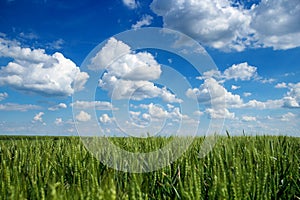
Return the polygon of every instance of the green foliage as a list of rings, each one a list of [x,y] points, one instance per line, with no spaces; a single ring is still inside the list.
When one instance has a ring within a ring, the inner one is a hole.
[[[92,156],[84,147],[79,138],[73,137],[0,137],[0,199],[129,199],[242,199],[300,199],[300,138],[296,138],[281,136],[277,137],[271,136],[249,136],[233,137],[227,131],[227,137],[218,137],[217,144],[206,157],[200,158],[200,148],[204,138],[196,138],[190,148],[175,162],[158,171],[140,174],[128,173],[116,171],[105,166]],[[147,139],[127,138],[111,138],[112,142],[131,152],[148,152],[159,149],[169,142],[170,138],[152,138]]]

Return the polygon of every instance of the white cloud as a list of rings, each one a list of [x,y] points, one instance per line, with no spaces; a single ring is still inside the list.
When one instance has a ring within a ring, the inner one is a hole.
[[[57,50],[62,49],[62,45],[66,42],[62,39],[59,39],[54,41],[50,43],[49,43],[46,45],[48,48]]]
[[[39,38],[38,35],[32,32],[28,32],[28,33],[21,32],[19,35],[21,38],[26,39],[32,40],[35,39],[35,40]]]
[[[256,117],[250,116],[242,116],[242,121],[248,122],[252,121],[256,121]]]
[[[33,121],[35,122],[40,121],[38,122],[43,122],[42,116],[44,115],[44,112],[40,112],[34,116]]]
[[[63,122],[62,118],[56,118],[54,122],[56,125],[61,125]]]
[[[225,82],[223,81],[234,79],[235,81],[239,80],[246,81],[253,79],[262,81],[263,80],[267,80],[257,75],[257,67],[252,66],[250,65],[246,62],[243,63],[235,64],[234,64],[230,67],[226,69],[223,73],[217,70],[213,70],[207,71],[203,73],[203,76],[197,77],[197,79],[202,80],[204,80],[210,78],[214,78],[218,80],[222,80],[219,82]],[[233,90],[238,88],[235,87],[237,86],[232,86]]]
[[[1,101],[7,98],[8,96],[9,95],[5,92],[1,93],[0,94],[0,101]]]
[[[161,67],[150,53],[144,52],[140,52],[136,53],[132,51],[129,46],[121,41],[118,41],[114,38],[110,38],[103,48],[100,50],[92,60],[89,68],[93,70],[100,69],[107,69],[99,81],[99,86],[104,90],[108,91],[109,95],[114,99],[126,99],[141,100],[147,98],[153,98],[160,97],[165,101],[170,103],[182,101],[165,88],[159,88],[151,81],[159,78],[161,74]],[[124,55],[116,60],[115,60],[120,54]],[[111,61],[115,61],[112,64]]]
[[[87,112],[81,111],[80,112],[77,116],[76,114],[76,119],[81,122],[86,122],[90,120],[91,118],[91,117]]]
[[[287,88],[287,84],[284,82],[280,83],[279,83],[275,85],[275,88]]]
[[[114,61],[119,57],[126,54],[130,53],[131,51],[129,46],[121,41],[119,41],[112,37],[113,38],[110,38],[106,44],[96,55],[96,56],[91,59],[91,62],[89,66],[87,67],[91,70],[95,70],[104,69],[107,67]]]
[[[199,103],[203,103],[210,104],[210,103],[214,106],[225,105],[225,103],[228,105],[240,105],[242,104],[242,100],[239,95],[233,94],[229,92],[213,78],[209,78],[205,80],[203,84],[201,84],[199,88],[189,89],[186,91],[186,95],[191,98],[193,98],[195,94],[197,98],[199,102]]]
[[[264,102],[256,100],[251,100],[248,102],[240,105],[234,106],[232,107],[237,108],[248,108],[265,109],[272,109],[281,108],[283,104],[283,100],[282,99],[278,99],[276,100],[268,100]]]
[[[263,84],[268,83],[272,83],[276,81],[276,79],[272,78],[267,78],[257,77],[256,80],[262,82],[260,83],[265,83]]]
[[[181,119],[186,119],[190,118],[186,115],[182,114],[179,107],[172,106],[171,107],[169,103],[167,106],[169,110],[170,111],[165,110],[162,106],[155,104],[152,103],[148,104],[141,104],[137,107],[144,109],[145,109],[149,112],[147,113],[145,113],[141,114],[141,115],[144,120],[148,120],[152,119],[156,120],[169,119],[176,120],[174,121]],[[137,117],[140,116],[140,112],[136,112]]]
[[[289,112],[285,114],[281,117],[281,121],[291,121],[292,120],[297,116],[293,113]]]
[[[202,116],[204,113],[198,110],[196,112],[195,110],[193,114],[197,116]]]
[[[103,114],[103,115],[99,117],[100,122],[105,123],[111,123],[113,119],[108,116],[108,114]]]
[[[208,70],[210,71],[205,71],[202,76],[196,77],[196,79],[200,80],[204,80],[210,78],[220,79],[224,77],[223,76],[222,73],[218,70]]]
[[[236,90],[240,88],[240,86],[232,85],[231,88],[232,90]]]
[[[118,108],[114,108],[112,104],[110,103],[112,102],[100,101],[77,101],[72,103],[69,105],[78,109],[84,109],[95,108],[95,110],[114,110]]]
[[[28,104],[22,104],[10,103],[6,103],[4,104],[0,104],[0,110],[5,111],[19,111],[24,112],[30,110],[36,110],[41,109],[41,107],[36,105]]]
[[[244,80],[249,80],[252,78],[257,76],[257,68],[249,65],[248,64],[247,62],[243,62],[245,63],[235,64],[233,65],[229,68],[224,71],[224,73],[225,79],[230,80],[230,79],[239,80],[246,81]]]
[[[133,111],[129,111],[130,116],[133,118],[138,118],[136,117],[140,116],[141,112],[138,111],[138,112]]]
[[[245,92],[244,91],[243,96],[248,97],[252,95],[253,94],[249,92]]]
[[[58,104],[48,108],[48,110],[53,111],[54,111],[67,108],[67,105],[64,103],[60,103]]]
[[[46,54],[44,49],[38,49],[22,48],[18,43],[0,38],[0,57],[7,57],[13,59],[12,61],[0,69],[0,86],[9,86],[17,90],[25,91],[50,96],[68,96],[73,95],[74,91],[83,89],[85,83],[89,77],[87,73],[80,71],[79,67],[69,59],[65,58],[63,54],[57,52],[52,55]]]
[[[148,108],[150,116],[154,118],[158,118],[159,119],[163,118],[167,118],[169,113],[161,107],[156,105],[152,103],[150,103]]]
[[[148,26],[152,23],[153,17],[149,15],[144,15],[140,20],[136,22],[137,23],[132,25],[132,29],[133,29],[135,30],[140,28],[144,26]]]
[[[300,8],[298,0],[278,0],[275,2],[267,0],[263,0],[249,9],[235,1],[236,6],[233,6],[233,1],[227,0],[203,0],[199,1],[189,0],[166,0],[162,2],[158,0],[154,0],[150,6],[152,11],[163,18],[164,27],[171,28],[182,32],[194,38],[204,45],[219,49],[226,50],[231,49],[241,51],[248,47],[272,47],[275,49],[288,49],[300,46],[300,27],[299,23],[300,15]]]
[[[288,91],[283,99],[284,103],[284,107],[291,108],[300,108],[300,82],[299,82],[295,84],[291,83],[287,84]]]
[[[258,6],[253,9],[253,12],[251,25],[256,31],[256,37],[262,45],[264,47],[272,47],[275,49],[288,49],[300,46],[300,26],[299,22],[300,18],[300,5],[298,0],[288,0],[290,1],[282,0],[270,1],[266,0],[262,0]]]
[[[284,102],[284,107],[291,108],[300,108],[300,106],[296,99],[292,97],[288,96],[283,98]]]
[[[222,0],[203,0],[199,1],[187,0],[166,0],[163,2],[156,0],[154,0],[150,6],[154,13],[163,17],[164,27],[178,30],[194,38],[203,44],[218,49],[228,49],[243,50],[245,47],[248,41],[242,41],[243,38],[247,38],[248,34],[253,32],[249,27],[251,21],[251,17],[249,14],[249,10],[244,10],[237,7],[232,7],[230,1]]]
[[[235,114],[230,112],[228,109],[224,108],[214,109],[216,108],[208,108],[204,111],[209,115],[210,118],[215,119],[221,119],[225,118],[229,119],[233,119],[235,118]]]
[[[135,0],[123,0],[123,4],[130,9],[136,9],[138,6],[138,2]]]

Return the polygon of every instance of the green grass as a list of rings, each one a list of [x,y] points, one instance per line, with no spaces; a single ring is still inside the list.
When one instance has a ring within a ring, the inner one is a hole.
[[[200,150],[203,138],[196,138],[190,148],[177,161],[158,171],[139,174],[128,173],[116,171],[105,166],[92,156],[84,147],[78,137],[5,137],[0,137],[0,199],[141,199],[239,199],[300,199],[300,138],[266,136],[218,137],[217,143],[211,152],[204,158],[200,158]],[[145,139],[123,138],[111,138],[113,142],[126,150],[134,152],[141,150],[148,152],[159,148],[169,142],[171,138],[151,138]]]

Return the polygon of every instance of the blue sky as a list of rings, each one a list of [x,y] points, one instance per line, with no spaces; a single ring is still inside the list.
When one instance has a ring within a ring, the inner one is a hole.
[[[241,134],[243,129],[249,134],[283,134],[299,136],[300,100],[300,23],[300,4],[298,0],[254,1],[209,0],[197,1],[188,0],[144,1],[133,0],[99,1],[39,1],[12,0],[0,2],[0,134],[53,135],[77,135],[75,123],[81,134],[127,135],[142,136],[148,131],[151,135],[190,134],[195,131],[201,135],[216,131],[223,133],[226,129],[235,134]],[[143,27],[168,28],[189,36],[189,40],[171,35],[166,38],[150,28],[144,36]],[[131,37],[136,33],[140,33],[147,44],[160,45],[178,52],[177,54],[159,49],[137,48],[143,43],[139,37]],[[182,57],[189,55],[200,66],[200,70]],[[197,43],[197,54],[193,55],[191,41]],[[122,54],[118,59],[111,63],[114,58]]]

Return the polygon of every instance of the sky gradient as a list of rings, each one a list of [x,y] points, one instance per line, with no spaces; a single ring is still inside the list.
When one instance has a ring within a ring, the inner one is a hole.
[[[143,137],[147,132],[151,135],[170,135],[179,130],[179,134],[187,135],[196,130],[199,135],[221,129],[222,135],[226,129],[233,134],[241,134],[244,129],[246,134],[279,134],[299,136],[300,122],[300,58],[300,2],[296,0],[266,0],[258,1],[209,0],[195,1],[191,0],[141,1],[136,0],[90,1],[60,1],[52,0],[44,1],[10,0],[0,2],[0,134],[33,135],[77,135],[76,127],[92,134],[98,134],[100,129],[92,122],[96,120],[104,134],[122,136],[129,135]],[[143,27],[167,28],[178,31],[179,35],[172,35],[172,31],[161,34],[149,31],[143,32]],[[147,48],[137,48],[144,44],[161,45],[161,49]],[[135,33],[141,33],[136,37],[129,36]],[[185,56],[192,59],[186,61]],[[215,123],[219,128],[214,129]]]

